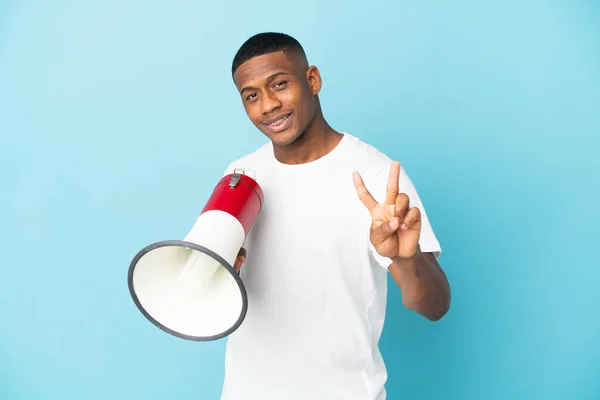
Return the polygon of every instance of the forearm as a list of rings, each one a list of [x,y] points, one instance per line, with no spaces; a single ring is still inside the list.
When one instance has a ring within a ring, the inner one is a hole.
[[[450,301],[450,290],[448,281],[444,273],[431,253],[423,253],[419,251],[414,257],[408,259],[392,258],[392,263],[389,268],[391,273],[399,287],[402,293],[402,302],[407,308],[420,314],[432,321],[436,321],[443,317],[449,309]]]

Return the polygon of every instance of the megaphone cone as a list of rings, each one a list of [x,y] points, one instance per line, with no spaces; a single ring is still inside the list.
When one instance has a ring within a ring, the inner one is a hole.
[[[264,196],[260,186],[249,174],[235,170],[233,174],[227,175],[220,180],[196,222],[183,240],[171,240],[154,243],[139,251],[130,264],[128,275],[129,290],[134,302],[143,315],[155,325],[167,333],[187,340],[202,341],[215,340],[229,335],[239,327],[245,318],[247,307],[247,294],[243,283],[233,266],[242,245],[262,207]]]

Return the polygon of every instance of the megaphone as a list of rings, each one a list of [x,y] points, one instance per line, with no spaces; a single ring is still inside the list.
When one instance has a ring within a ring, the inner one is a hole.
[[[241,279],[233,266],[242,245],[261,210],[264,202],[264,193],[254,177],[254,171],[235,170],[221,178],[194,224],[183,240],[170,240],[153,243],[139,251],[132,260],[128,273],[128,287],[134,302],[141,313],[158,328],[176,337],[196,341],[206,341],[220,339],[234,332],[244,320],[248,306],[247,292]]]

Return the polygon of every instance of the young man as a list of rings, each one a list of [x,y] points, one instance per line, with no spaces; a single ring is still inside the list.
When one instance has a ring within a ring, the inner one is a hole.
[[[283,34],[266,33],[253,36],[242,45],[233,61],[232,74],[246,113],[252,122],[270,141],[265,145],[229,165],[226,174],[236,168],[253,169],[266,197],[262,210],[246,240],[235,265],[247,288],[249,305],[246,317],[240,328],[228,338],[222,400],[384,400],[387,373],[377,346],[384,323],[388,271],[401,289],[403,305],[433,321],[440,319],[449,309],[450,291],[445,275],[437,262],[441,249],[413,184],[399,164],[353,135],[335,131],[324,119],[318,96],[322,83],[318,68],[309,65],[302,47],[294,38]]]

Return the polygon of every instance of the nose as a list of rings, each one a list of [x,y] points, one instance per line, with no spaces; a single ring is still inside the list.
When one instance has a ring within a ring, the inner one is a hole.
[[[275,97],[272,94],[268,93],[264,95],[263,95],[261,101],[261,110],[262,114],[268,114],[279,108],[281,106],[281,102]]]

